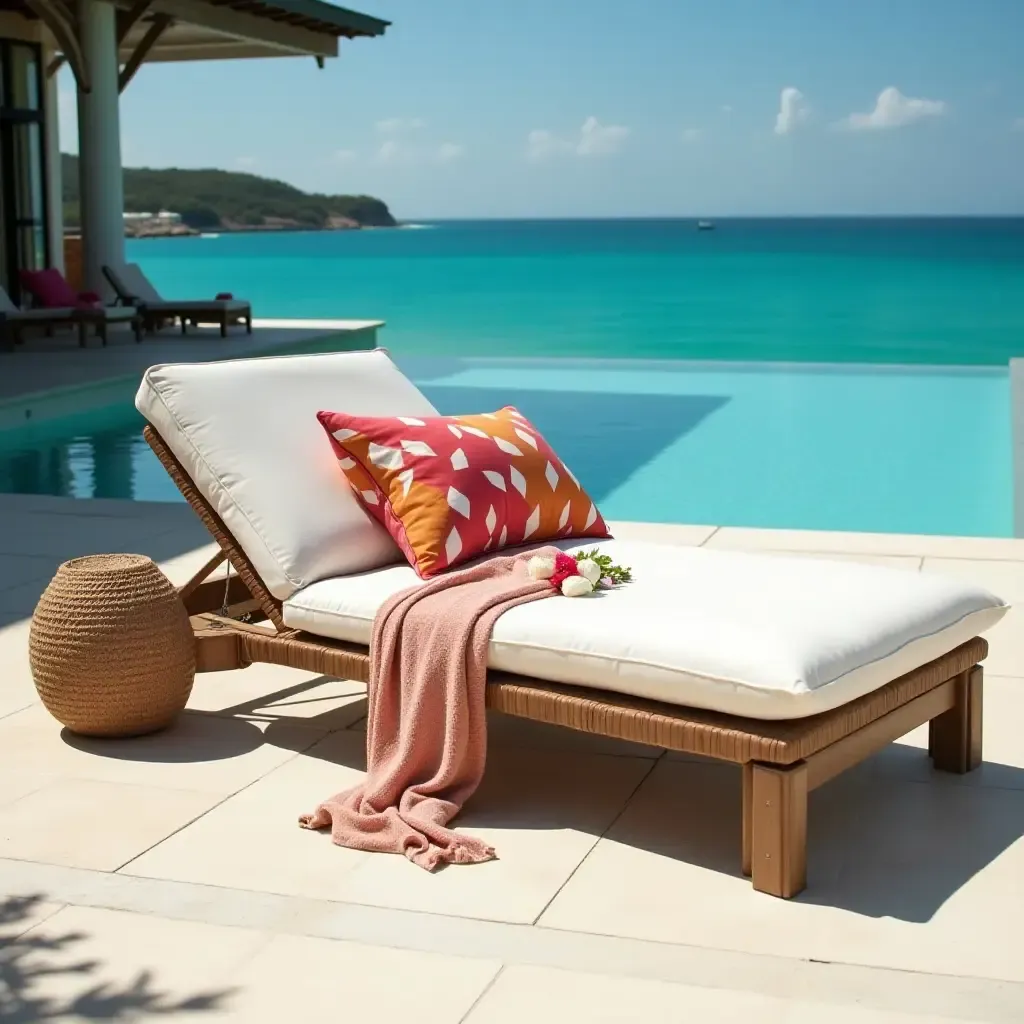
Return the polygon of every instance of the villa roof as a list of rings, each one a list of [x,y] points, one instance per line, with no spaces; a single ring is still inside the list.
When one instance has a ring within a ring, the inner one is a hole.
[[[115,0],[118,11],[119,52],[122,63],[202,60],[307,55],[320,59],[337,56],[339,39],[382,36],[390,22],[319,0],[130,0]],[[0,10],[15,10],[30,18],[70,6],[71,0],[0,0]],[[52,17],[44,18],[52,29]]]
[[[215,7],[224,7],[304,27],[310,30],[347,38],[382,36],[390,22],[319,0],[201,0]]]

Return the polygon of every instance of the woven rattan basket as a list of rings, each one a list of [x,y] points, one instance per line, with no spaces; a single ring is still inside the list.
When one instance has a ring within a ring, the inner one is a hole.
[[[96,736],[132,736],[165,728],[186,705],[195,674],[194,640],[188,616],[172,584],[147,556],[121,554],[84,556],[64,563],[44,592],[35,611],[30,630],[30,663],[37,691],[49,712],[72,732]]]

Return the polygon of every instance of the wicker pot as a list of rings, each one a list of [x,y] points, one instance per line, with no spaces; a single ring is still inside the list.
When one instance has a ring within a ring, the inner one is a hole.
[[[47,710],[72,732],[96,736],[131,736],[151,732],[169,725],[187,703],[195,673],[194,641],[188,615],[172,584],[147,556],[118,554],[86,556],[63,563],[41,597],[32,620],[29,643],[31,667],[36,688]]]

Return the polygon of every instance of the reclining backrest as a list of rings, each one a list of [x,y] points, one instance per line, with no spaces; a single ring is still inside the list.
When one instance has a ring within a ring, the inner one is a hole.
[[[437,415],[433,406],[393,363],[385,350],[154,366],[145,373],[135,405],[168,446],[241,547],[271,593],[281,601],[315,580],[375,568],[402,559],[399,550],[385,531],[365,513],[352,494],[315,414],[323,408],[361,415]]]
[[[126,263],[119,267],[105,267],[106,275],[121,299],[132,299],[144,303],[158,303],[163,301],[162,297],[146,276],[139,265],[135,263]]]

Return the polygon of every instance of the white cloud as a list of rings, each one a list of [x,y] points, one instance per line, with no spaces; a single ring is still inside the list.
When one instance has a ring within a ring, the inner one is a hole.
[[[723,104],[721,108],[722,113],[727,115],[733,113],[734,109],[732,105],[728,104]]]
[[[435,154],[435,158],[437,162],[444,164],[453,162],[461,158],[465,153],[465,147],[461,144],[450,142],[444,142],[438,146]]]
[[[557,137],[551,132],[546,130],[536,129],[529,133],[527,139],[527,158],[534,161],[541,161],[559,153],[571,151],[571,145],[564,140]]]
[[[618,151],[629,134],[629,130],[626,126],[614,125],[602,125],[595,116],[587,117],[581,129],[579,141],[576,147],[576,152],[582,156],[611,154]]]
[[[389,139],[380,144],[375,157],[377,162],[384,164],[394,164],[398,162],[408,155],[407,152],[396,140]]]
[[[426,126],[425,120],[418,118],[407,118],[395,117],[380,120],[376,122],[375,129],[379,134],[388,135],[400,134],[421,129]]]
[[[1024,132],[1024,117],[1019,117],[1013,122],[1012,127],[1012,131]]]
[[[779,135],[791,134],[798,126],[807,119],[809,112],[805,97],[799,89],[790,86],[782,89],[780,96],[780,107],[776,119],[774,131]]]
[[[240,156],[235,159],[236,166],[242,169],[250,169],[257,165],[258,161],[253,156]]]
[[[941,116],[946,112],[946,104],[939,100],[906,97],[895,87],[891,86],[884,89],[878,95],[874,109],[869,113],[853,113],[843,123],[852,130],[869,130],[901,127],[925,118]]]
[[[570,154],[582,157],[609,155],[619,151],[631,131],[626,126],[602,124],[595,116],[586,118],[579,131],[568,137],[561,137],[545,129],[535,129],[527,135],[527,158],[536,162],[561,154]]]
[[[344,165],[354,162],[357,156],[356,151],[349,149],[339,149],[332,154],[333,162]]]
[[[682,131],[682,138],[685,143],[697,143],[702,137],[702,130],[699,128],[688,128]]]

